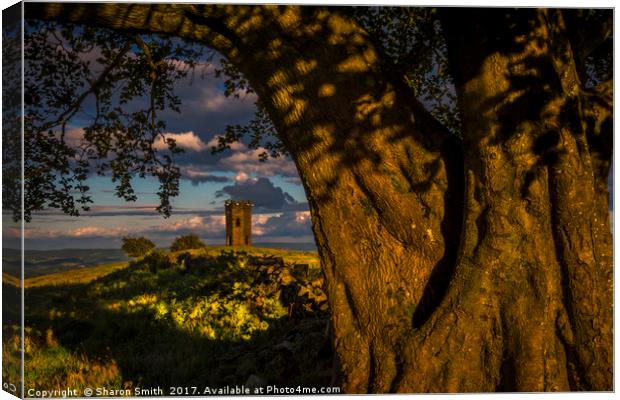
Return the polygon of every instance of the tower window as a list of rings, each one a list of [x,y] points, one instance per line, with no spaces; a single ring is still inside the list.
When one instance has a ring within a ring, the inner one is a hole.
[[[240,219],[238,218],[237,217],[235,223],[236,227],[240,227]]]

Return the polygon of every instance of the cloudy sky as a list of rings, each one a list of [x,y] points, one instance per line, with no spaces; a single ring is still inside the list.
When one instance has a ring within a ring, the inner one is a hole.
[[[161,116],[167,122],[168,134],[186,151],[176,159],[182,173],[179,196],[173,200],[173,215],[166,219],[156,212],[158,183],[156,179],[135,179],[133,185],[139,200],[130,204],[114,196],[114,185],[108,177],[93,177],[88,180],[94,202],[90,210],[77,217],[69,217],[55,210],[49,210],[37,213],[26,227],[26,249],[82,248],[119,248],[123,235],[144,235],[160,246],[168,246],[174,237],[191,232],[196,233],[208,244],[225,244],[224,201],[228,199],[246,199],[254,202],[253,229],[254,242],[280,242],[313,243],[307,201],[294,164],[289,158],[270,159],[266,162],[259,161],[260,149],[250,149],[243,143],[233,144],[231,149],[217,155],[211,155],[211,146],[217,143],[217,135],[222,133],[227,124],[242,124],[253,118],[255,97],[251,94],[240,98],[226,97],[223,92],[223,79],[213,76],[213,66],[201,65],[192,79],[188,78],[177,82],[177,92],[182,100],[181,113],[169,112]],[[80,138],[80,118],[85,118],[86,114],[73,119],[69,137]],[[17,231],[12,234],[5,232],[7,244],[16,246]]]
[[[158,182],[152,178],[134,180],[134,188],[138,197],[137,202],[127,203],[114,195],[114,186],[109,177],[94,176],[86,182],[91,189],[93,203],[89,212],[85,212],[79,217],[66,216],[57,210],[47,210],[34,214],[32,222],[26,225],[26,249],[91,248],[119,248],[124,235],[139,235],[148,237],[159,246],[168,247],[175,237],[192,232],[198,234],[207,244],[225,244],[224,202],[229,199],[254,201],[255,205],[253,217],[253,242],[313,243],[308,205],[294,163],[288,158],[271,159],[266,162],[259,161],[260,149],[250,149],[243,143],[231,144],[231,149],[216,155],[211,155],[211,147],[217,143],[217,136],[222,133],[227,125],[244,124],[253,117],[256,97],[252,94],[237,97],[225,97],[223,79],[214,77],[214,66],[206,63],[198,66],[195,74],[177,82],[176,92],[182,100],[181,113],[167,112],[160,115],[167,123],[168,133],[185,152],[176,158],[182,174],[179,197],[173,199],[173,215],[166,219],[156,212]],[[72,120],[68,136],[78,141],[91,113],[87,110]],[[7,228],[3,235],[4,247],[19,247],[19,230]],[[612,172],[610,176],[610,186],[613,192]],[[161,148],[165,146],[163,142],[154,144]],[[6,222],[11,217],[4,215]]]

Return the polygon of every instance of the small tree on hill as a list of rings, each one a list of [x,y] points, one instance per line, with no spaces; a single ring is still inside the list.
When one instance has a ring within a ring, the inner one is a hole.
[[[189,234],[175,238],[169,250],[173,252],[177,251],[193,249],[205,247],[205,245],[199,238],[196,234]]]
[[[122,238],[123,243],[122,250],[129,256],[135,258],[144,256],[152,252],[156,245],[150,240],[144,237],[131,237],[127,236]]]

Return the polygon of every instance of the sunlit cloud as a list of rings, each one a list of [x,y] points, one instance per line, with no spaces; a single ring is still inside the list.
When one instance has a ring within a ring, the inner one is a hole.
[[[250,173],[264,177],[269,177],[279,175],[286,177],[298,177],[297,169],[293,161],[285,157],[273,158],[266,161],[261,161],[259,156],[263,153],[268,151],[261,147],[254,149],[248,149],[244,147],[229,155],[224,157],[219,161],[218,166],[223,169],[238,172]]]
[[[258,214],[252,216],[252,234],[258,236],[264,236],[268,231],[267,225],[269,222],[269,220],[275,216],[279,216],[282,214],[280,213],[276,214]]]
[[[304,223],[311,220],[311,216],[310,211],[301,211],[299,212],[295,212],[295,217],[296,221],[300,223]]]
[[[244,172],[240,172],[234,177],[234,181],[237,182],[244,182],[250,179],[254,179],[256,178],[252,178],[246,173]]]
[[[208,148],[218,147],[220,140],[221,136],[217,135],[216,135],[211,139],[206,144]],[[242,143],[238,141],[237,142],[229,143],[228,146],[229,146],[231,150],[242,150],[246,148],[246,146]]]
[[[125,228],[119,228],[113,229],[96,226],[88,226],[74,229],[68,232],[67,236],[74,237],[113,237],[126,234],[130,231]]]
[[[164,150],[168,148],[168,144],[166,143],[166,139],[174,139],[177,146],[185,150],[200,152],[208,148],[208,145],[202,141],[203,140],[192,131],[188,131],[186,132],[176,133],[168,132],[163,134],[163,137],[159,135],[157,139],[154,143],[153,147],[159,150]]]
[[[65,141],[69,146],[74,147],[74,148],[79,146],[82,142],[84,137],[84,129],[80,128],[69,128],[65,133]]]
[[[311,219],[309,211],[299,211],[295,212],[285,212],[270,214],[260,214],[253,216],[253,227],[252,231],[255,236],[268,237],[282,236],[295,237],[308,237],[312,235],[311,226]]]
[[[191,216],[175,222],[164,222],[153,228],[154,231],[161,232],[174,233],[179,232],[183,233],[188,232],[192,232],[198,234],[205,234],[209,236],[216,233],[224,232],[225,228],[225,217],[222,213],[221,215],[199,216]]]

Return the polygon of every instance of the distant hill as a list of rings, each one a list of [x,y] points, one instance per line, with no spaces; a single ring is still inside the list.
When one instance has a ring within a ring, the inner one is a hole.
[[[82,268],[87,268],[105,264],[130,260],[120,249],[59,249],[57,250],[25,250],[25,256],[24,273],[26,278],[45,275]],[[4,248],[2,258],[2,272],[16,277],[20,276],[21,266],[20,261],[21,253],[19,249]]]
[[[30,277],[25,278],[25,288],[29,288],[49,286],[57,286],[83,284],[91,282],[98,278],[102,277],[116,271],[127,267],[128,262],[115,262],[117,263],[104,264],[96,266],[77,269]],[[2,276],[3,282],[13,286],[19,286],[19,279],[12,275],[3,272]]]

